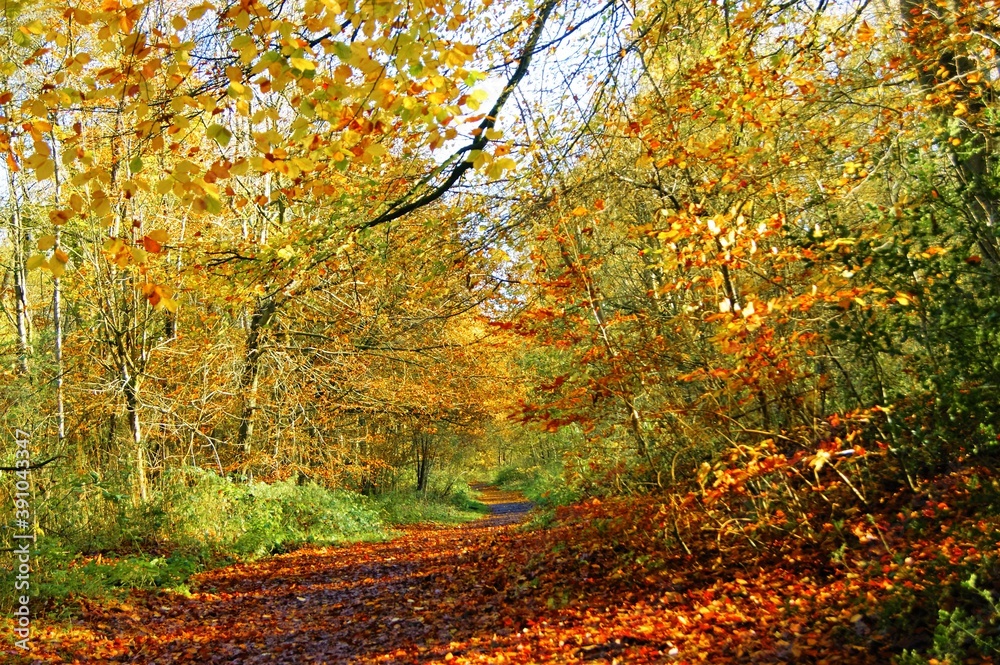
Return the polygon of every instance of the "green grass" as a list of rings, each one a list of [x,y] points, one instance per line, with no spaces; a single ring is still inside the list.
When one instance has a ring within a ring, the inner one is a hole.
[[[152,557],[136,555],[107,559],[71,557],[61,560],[53,556],[48,557],[48,567],[40,576],[38,599],[55,610],[54,614],[73,614],[74,608],[65,602],[75,599],[104,600],[121,597],[133,589],[150,589],[159,588],[185,594],[189,593],[187,582],[191,576],[204,568],[207,562],[198,558],[180,554],[175,554],[168,557]]]
[[[479,518],[489,513],[489,507],[471,498],[471,493],[466,486],[444,497],[434,493],[420,494],[413,491],[401,491],[384,494],[374,499],[388,523],[394,525],[402,525],[429,522],[448,524],[456,524],[468,522]]]
[[[499,469],[494,476],[493,483],[503,489],[520,492],[544,511],[558,506],[571,504],[579,500],[582,495],[579,489],[567,483],[560,463],[544,466],[520,467],[510,466]]]

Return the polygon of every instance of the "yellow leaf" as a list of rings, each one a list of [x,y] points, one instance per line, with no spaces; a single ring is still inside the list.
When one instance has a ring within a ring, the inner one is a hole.
[[[514,170],[517,165],[513,159],[508,157],[500,158],[496,163],[499,168],[504,171],[509,170]]]
[[[22,31],[28,34],[37,35],[41,35],[45,30],[44,26],[40,20],[36,20],[24,26],[20,27]]]
[[[25,266],[27,270],[34,270],[42,266],[46,263],[46,257],[42,254],[35,254],[26,260]]]
[[[120,251],[124,245],[124,243],[120,238],[108,239],[103,245],[103,248],[106,252],[114,254]]]
[[[56,239],[54,235],[46,235],[39,238],[37,242],[38,249],[41,251],[46,251],[52,248],[55,244]]]
[[[477,89],[469,95],[466,101],[466,106],[474,111],[479,109],[482,104],[489,96],[487,92],[481,89]]]
[[[232,133],[225,127],[219,124],[214,124],[209,126],[206,132],[208,138],[213,139],[223,147],[227,147],[231,141]]]
[[[237,15],[235,19],[235,23],[237,27],[241,30],[245,30],[249,27],[250,19],[250,15],[246,10],[241,10]]]
[[[231,43],[231,48],[239,52],[241,61],[245,64],[250,64],[257,53],[257,48],[250,35],[243,34],[234,38]]]
[[[70,220],[74,214],[72,210],[54,210],[49,212],[49,217],[52,223],[56,226],[60,226]]]
[[[289,59],[290,65],[294,68],[304,72],[316,70],[315,63],[307,59],[299,57],[293,57]]]
[[[570,213],[574,216],[584,216],[588,214],[588,210],[584,207],[578,206]]]
[[[827,451],[818,451],[812,458],[809,463],[817,473],[831,458],[831,454]]]
[[[197,6],[190,9],[187,14],[189,20],[196,20],[203,16],[210,7],[210,5],[206,4],[201,5]]]
[[[54,278],[58,279],[64,275],[66,271],[66,267],[64,263],[57,261],[49,261],[46,267],[52,272]]]
[[[212,214],[217,214],[222,212],[222,203],[218,195],[212,193],[208,193],[201,199],[206,211]]]
[[[37,153],[25,160],[25,164],[34,170],[37,180],[41,181],[49,178],[53,176],[55,167],[55,162],[51,159],[43,155]]]
[[[366,148],[366,154],[372,157],[380,157],[386,155],[386,150],[384,146],[377,143],[373,143]]]
[[[246,159],[241,159],[236,161],[230,169],[230,174],[237,176],[241,176],[245,175],[248,171],[249,167],[249,163]]]
[[[165,244],[168,239],[168,234],[165,230],[161,229],[155,229],[146,234],[149,238],[161,244]]]
[[[109,217],[112,211],[111,202],[108,198],[96,198],[95,196],[93,211],[97,216],[102,218]]]

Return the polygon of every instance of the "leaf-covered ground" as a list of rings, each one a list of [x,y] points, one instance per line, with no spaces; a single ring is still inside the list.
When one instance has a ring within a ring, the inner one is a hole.
[[[554,527],[524,531],[516,523],[524,517],[519,497],[493,492],[487,496],[498,514],[460,527],[416,526],[392,542],[358,544],[343,548],[309,549],[200,574],[194,595],[135,594],[128,604],[87,608],[81,621],[36,635],[32,662],[101,663],[512,663],[583,662],[606,663],[727,662],[888,663],[888,654],[927,636],[887,635],[859,607],[874,606],[895,585],[919,586],[931,560],[940,560],[941,546],[948,557],[982,556],[970,544],[946,535],[932,543],[903,542],[891,527],[881,529],[884,537],[865,554],[871,564],[846,567],[809,550],[741,560],[739,550],[706,559],[706,551],[648,561],[636,544],[651,516],[653,503],[588,502],[562,511]],[[934,504],[935,518],[954,526],[942,505]]]

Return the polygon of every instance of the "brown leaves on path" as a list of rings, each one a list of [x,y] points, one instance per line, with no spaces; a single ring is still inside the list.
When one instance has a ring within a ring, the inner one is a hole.
[[[89,608],[81,625],[34,638],[33,663],[307,663],[324,664],[411,663],[851,663],[888,662],[858,635],[869,627],[851,605],[845,580],[820,558],[792,560],[775,557],[762,566],[746,561],[663,554],[653,566],[634,560],[639,550],[622,551],[619,537],[604,538],[601,524],[610,518],[625,531],[641,522],[642,505],[595,501],[563,510],[554,528],[526,531],[516,525],[526,504],[515,495],[486,494],[496,514],[459,528],[425,525],[407,528],[397,540],[335,548],[308,548],[263,560],[199,574],[194,595],[135,594],[125,606]]]
[[[470,553],[503,528],[484,522],[461,528],[422,527],[407,529],[404,536],[388,543],[364,543],[342,548],[307,548],[258,562],[236,565],[197,576],[199,591],[190,597],[136,594],[133,605],[90,611],[76,644],[38,643],[40,662],[104,663],[109,662],[162,663],[306,663],[431,662],[444,659],[455,639],[468,639],[480,623],[475,615],[483,608],[474,598],[490,594],[489,589],[452,589],[450,582],[460,568],[469,565]]]

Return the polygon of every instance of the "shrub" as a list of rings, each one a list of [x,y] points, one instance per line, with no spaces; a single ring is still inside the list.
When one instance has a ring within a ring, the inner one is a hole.
[[[60,601],[75,597],[102,598],[128,589],[161,587],[182,588],[187,579],[200,569],[228,561],[252,559],[307,543],[331,544],[388,538],[384,513],[374,501],[358,494],[325,488],[313,483],[299,485],[292,481],[238,483],[208,471],[189,469],[166,474],[152,498],[137,508],[95,477],[77,477],[52,495],[60,497],[49,502],[63,506],[56,514],[49,505],[42,514],[53,515],[53,523],[42,529],[37,550],[38,573],[33,582],[40,600]]]
[[[582,498],[583,492],[579,484],[568,479],[561,462],[556,462],[543,466],[535,466],[526,468],[506,467],[498,471],[494,478],[494,483],[504,489],[523,492],[527,498],[540,507],[549,508],[570,504]]]
[[[243,558],[258,557],[304,543],[331,544],[351,541],[384,538],[387,534],[377,509],[366,497],[348,492],[327,489],[313,483],[299,485],[290,480],[270,484],[259,482],[239,484],[210,472],[189,472],[176,481],[168,483],[165,489],[145,510],[143,531],[153,546],[177,550]]]
[[[445,496],[434,492],[423,494],[412,491],[401,491],[386,493],[375,499],[387,523],[401,525],[427,522],[450,523],[458,523],[467,522],[480,517],[489,510],[486,506],[472,499],[470,489],[464,484],[458,488],[454,488]]]

